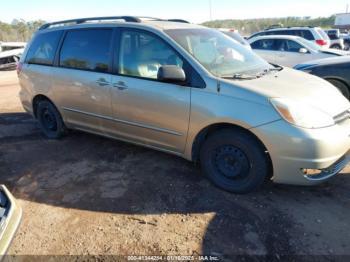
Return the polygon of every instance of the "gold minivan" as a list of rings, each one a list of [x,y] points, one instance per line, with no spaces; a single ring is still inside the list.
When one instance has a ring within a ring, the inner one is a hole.
[[[297,71],[268,63],[240,44],[219,31],[181,21],[134,17],[97,17],[55,22],[42,26],[28,45],[17,68],[21,87],[20,96],[24,108],[38,120],[44,134],[51,139],[61,138],[68,129],[77,129],[145,146],[180,156],[192,161],[200,163],[202,171],[214,184],[225,190],[237,193],[244,193],[257,189],[268,177],[277,183],[305,185],[317,184],[339,173],[350,161],[350,104],[335,87],[322,79]]]

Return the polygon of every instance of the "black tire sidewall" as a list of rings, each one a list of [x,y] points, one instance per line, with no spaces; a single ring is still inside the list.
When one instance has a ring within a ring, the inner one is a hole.
[[[38,122],[39,122],[40,127],[45,136],[50,139],[57,139],[61,138],[64,134],[66,130],[60,114],[56,108],[51,102],[47,101],[40,101],[37,107],[37,114],[36,112]],[[43,121],[43,113],[46,109],[48,110],[54,115],[57,127],[55,131],[51,130],[48,129],[45,125]]]
[[[330,79],[329,82],[337,88],[349,101],[350,98],[350,91],[347,85],[342,82],[338,80]]]
[[[221,130],[209,137],[204,143],[201,149],[200,158],[202,171],[215,185],[227,191],[235,193],[246,193],[257,190],[264,182],[268,174],[269,167],[268,162],[268,158],[262,145],[257,141],[255,137],[246,132],[239,130]],[[250,169],[247,177],[243,180],[232,180],[225,177],[216,169],[212,162],[212,155],[218,147],[224,145],[231,145],[240,149],[247,157],[250,163]]]

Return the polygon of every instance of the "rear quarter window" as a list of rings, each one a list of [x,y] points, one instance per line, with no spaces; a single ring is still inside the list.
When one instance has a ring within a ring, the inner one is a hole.
[[[305,38],[305,39],[313,41],[314,39],[315,41],[315,38],[312,33],[308,30],[302,30],[301,33],[301,37]]]
[[[31,64],[49,65],[53,65],[54,57],[61,37],[63,32],[61,31],[54,31],[52,32],[42,33],[37,35],[34,39],[28,51],[25,62]]]

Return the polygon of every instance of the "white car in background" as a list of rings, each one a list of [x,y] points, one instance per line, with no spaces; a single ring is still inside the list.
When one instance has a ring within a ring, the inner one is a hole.
[[[344,45],[344,40],[341,36],[340,34],[340,30],[338,29],[328,29],[330,30],[325,30],[325,31],[329,37],[331,42],[330,47],[331,48],[337,49],[344,50],[345,46]]]
[[[5,70],[14,69],[21,56],[24,51],[25,46],[26,48],[26,43],[22,42],[0,42],[0,70]]]
[[[259,36],[276,35],[285,35],[296,36],[301,37],[307,40],[312,42],[320,47],[325,48],[330,48],[331,41],[330,40],[327,34],[319,27],[292,27],[270,26],[272,27],[266,29],[263,31],[256,33],[249,37],[248,41],[249,40]]]
[[[349,52],[332,49],[327,49],[321,48],[317,45],[303,38],[294,36],[284,35],[271,35],[269,36],[260,36],[252,38],[248,40],[254,52],[255,52],[266,60],[271,63],[282,65],[282,66],[293,67],[298,64],[313,60],[346,55],[350,54]]]
[[[248,49],[251,50],[251,47],[247,40],[243,38],[237,30],[233,29],[220,28],[219,31],[225,34],[239,43]]]

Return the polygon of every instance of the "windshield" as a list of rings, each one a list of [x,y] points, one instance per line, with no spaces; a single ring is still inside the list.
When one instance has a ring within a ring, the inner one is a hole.
[[[215,30],[202,28],[204,29],[176,29],[166,30],[165,32],[187,51],[190,54],[202,65],[213,74],[220,77],[227,77],[239,74],[256,74],[273,68],[270,64],[249,50],[242,46],[234,40],[220,32]]]
[[[305,47],[314,51],[317,51],[322,50],[320,49],[322,48],[313,42],[307,40],[303,38],[298,38],[298,39]]]

